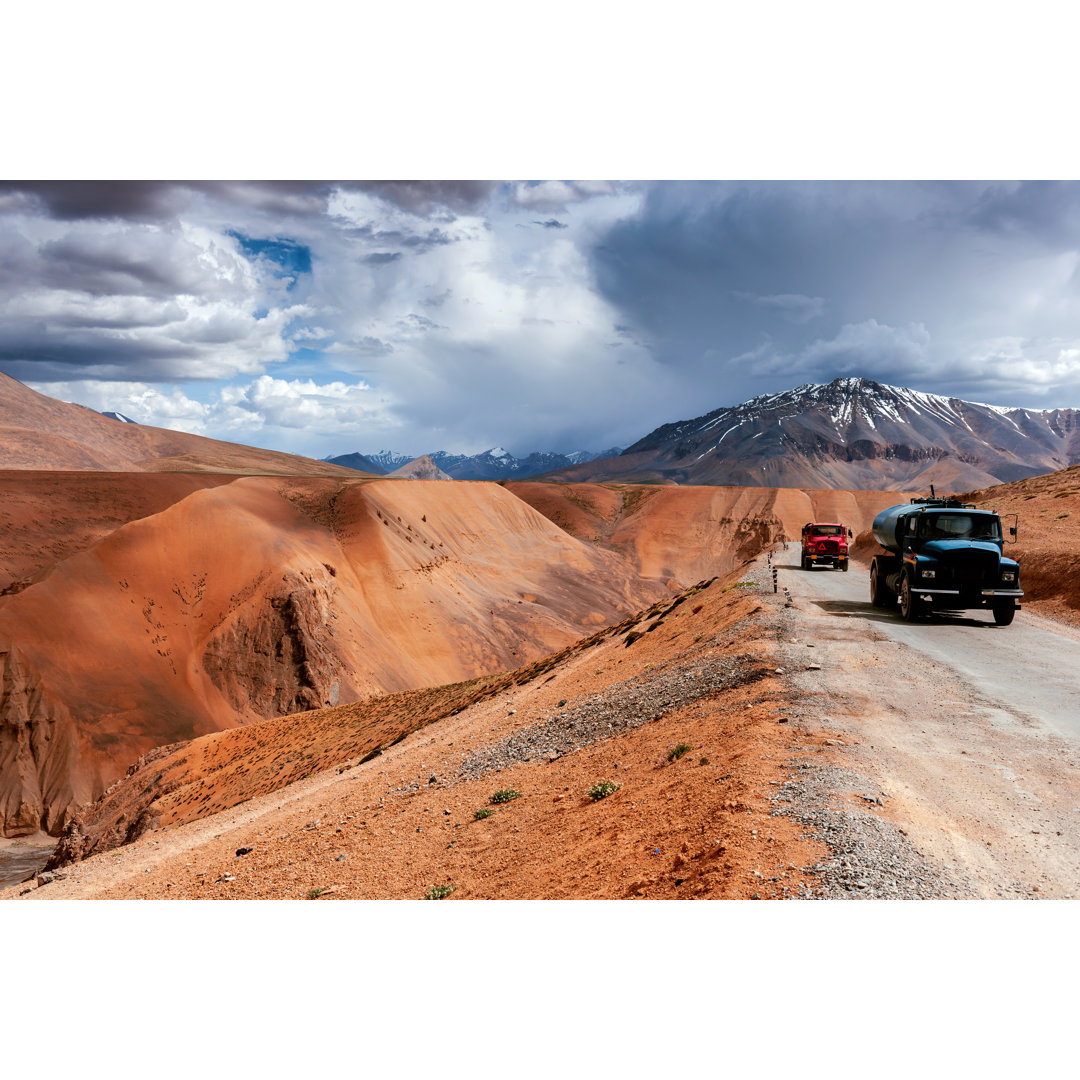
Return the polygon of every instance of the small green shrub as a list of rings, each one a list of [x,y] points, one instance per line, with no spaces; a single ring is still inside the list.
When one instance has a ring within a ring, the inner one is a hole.
[[[324,889],[320,887],[311,889],[307,894],[306,898],[310,900],[316,899],[323,893]]]
[[[440,900],[445,898],[458,888],[454,885],[443,885],[439,886],[431,886],[423,898],[429,900]]]
[[[495,792],[491,798],[492,803],[499,804],[506,803],[521,797],[521,793],[513,789],[503,789]]]
[[[587,796],[595,801],[605,798],[620,789],[621,785],[605,780],[595,784],[586,792]]]
[[[683,743],[677,743],[668,753],[667,758],[668,762],[672,762],[680,758],[685,754],[689,752],[692,748],[689,744]]]
[[[480,808],[475,811],[474,819],[482,820],[492,815],[495,812],[490,808]]]

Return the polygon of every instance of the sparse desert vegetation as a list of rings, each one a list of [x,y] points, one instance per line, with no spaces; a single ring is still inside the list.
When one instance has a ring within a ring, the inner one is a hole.
[[[456,891],[457,886],[453,885],[434,885],[429,888],[425,894],[424,899],[429,900],[439,900],[444,899]]]
[[[620,789],[621,785],[607,780],[596,782],[591,786],[586,793],[587,797],[594,801],[598,801],[607,797]]]

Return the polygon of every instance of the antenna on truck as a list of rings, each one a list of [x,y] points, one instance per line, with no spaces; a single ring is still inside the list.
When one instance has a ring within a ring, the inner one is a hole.
[[[936,498],[935,489],[933,484],[930,485],[931,495],[931,499],[935,499]]]

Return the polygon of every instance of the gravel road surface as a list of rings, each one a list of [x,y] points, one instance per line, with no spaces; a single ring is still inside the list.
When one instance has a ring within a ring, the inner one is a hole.
[[[835,729],[838,751],[849,780],[834,785],[836,800],[863,805],[883,822],[892,822],[921,854],[943,888],[937,895],[1022,898],[1074,898],[1080,895],[1080,640],[1075,630],[1021,611],[1010,627],[996,627],[989,611],[942,613],[908,625],[895,613],[870,606],[868,569],[855,563],[848,573],[822,568],[804,572],[799,565],[798,545],[786,545],[772,554],[779,590],[781,653],[807,706],[821,725]],[[858,860],[841,888],[860,888]],[[863,880],[860,887],[874,891],[874,882]]]

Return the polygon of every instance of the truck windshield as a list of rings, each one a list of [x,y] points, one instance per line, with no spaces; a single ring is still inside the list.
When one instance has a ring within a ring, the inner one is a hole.
[[[999,519],[993,516],[976,515],[957,513],[942,513],[934,515],[926,515],[920,520],[919,536],[926,539],[1000,540],[1001,536]]]
[[[836,536],[843,535],[843,527],[839,525],[818,525],[813,527],[813,531],[816,535],[831,536]]]

